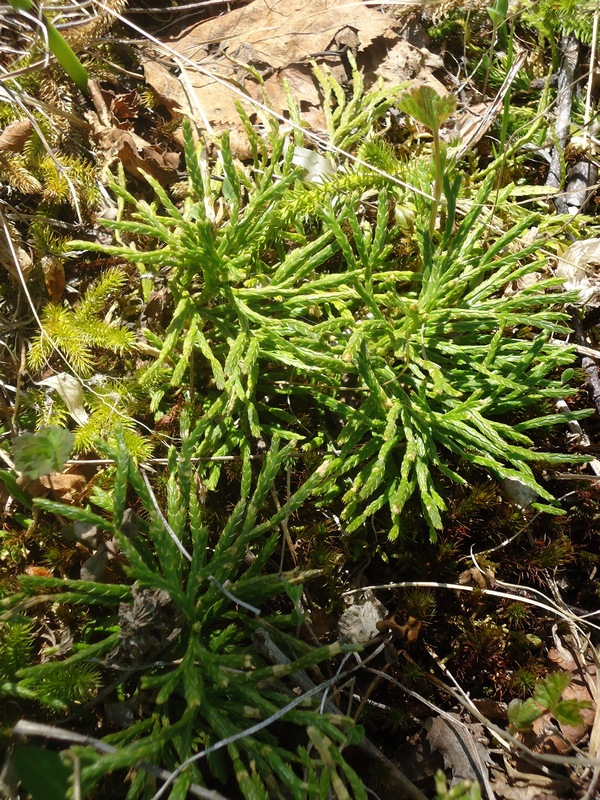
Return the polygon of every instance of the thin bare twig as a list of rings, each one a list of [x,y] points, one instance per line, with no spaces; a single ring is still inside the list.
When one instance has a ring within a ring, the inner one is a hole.
[[[241,600],[226,589],[226,585],[221,584],[214,576],[210,575],[207,579],[214,585],[229,599],[237,605],[253,613],[257,616],[261,616],[261,609],[254,606]]]
[[[564,150],[567,140],[570,123],[573,92],[573,79],[579,53],[579,46],[577,40],[571,36],[562,36],[560,43],[560,49],[562,53],[562,60],[558,78],[557,105],[555,128],[555,145],[552,150],[549,170],[545,185],[559,189],[563,188],[562,169],[564,162]],[[570,213],[565,198],[557,194],[554,199],[555,207],[559,213]]]

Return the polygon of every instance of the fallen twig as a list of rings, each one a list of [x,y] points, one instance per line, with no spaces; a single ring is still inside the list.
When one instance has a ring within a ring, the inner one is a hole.
[[[546,186],[558,189],[563,189],[564,150],[567,140],[570,123],[573,92],[573,85],[574,75],[579,53],[579,44],[573,36],[562,36],[560,43],[560,49],[562,53],[562,61],[558,76],[558,82],[555,130],[554,129],[555,143],[552,150],[549,170],[546,180]],[[557,194],[554,198],[555,207],[559,213],[569,213],[568,203],[565,197]]]

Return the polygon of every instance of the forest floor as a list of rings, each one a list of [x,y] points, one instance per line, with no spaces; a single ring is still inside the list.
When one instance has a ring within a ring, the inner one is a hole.
[[[2,440],[0,566],[2,798],[157,797],[170,773],[173,797],[319,797],[569,799],[599,797],[600,712],[597,666],[600,540],[598,315],[597,70],[594,54],[598,10],[593,3],[372,3],[329,0],[176,3],[107,1],[48,10],[91,77],[87,94],[75,91],[19,11],[4,14],[0,103],[0,295]],[[277,711],[289,699],[312,694],[321,683],[321,714],[344,715],[339,741],[313,710]],[[225,688],[232,673],[264,675],[252,688]],[[214,744],[213,759],[179,774],[178,766]],[[272,689],[286,660],[298,663],[286,683]],[[272,714],[270,733],[242,731]],[[445,299],[424,308],[427,289]],[[469,271],[462,297],[449,296]]]

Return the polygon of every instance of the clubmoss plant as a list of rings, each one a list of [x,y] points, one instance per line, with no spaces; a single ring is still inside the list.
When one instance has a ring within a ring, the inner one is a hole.
[[[72,308],[65,304],[47,304],[40,315],[43,329],[33,342],[28,354],[28,365],[34,370],[39,370],[45,365],[49,358],[57,352],[80,377],[87,378],[92,374],[94,367],[93,348],[102,348],[117,354],[122,354],[132,350],[135,344],[135,335],[117,322],[100,318],[100,314],[107,309],[108,301],[125,286],[127,278],[123,271],[116,268],[107,269],[100,278],[92,283],[83,296]]]
[[[72,709],[122,674],[134,711],[130,724],[103,739],[117,750],[103,755],[87,747],[74,748],[81,765],[81,784],[84,797],[106,776],[118,770],[135,770],[127,798],[143,796],[146,779],[144,771],[135,776],[136,766],[142,761],[172,770],[185,763],[188,768],[175,771],[168,797],[182,797],[191,783],[215,787],[234,778],[246,798],[278,794],[280,786],[297,798],[311,797],[319,786],[326,794],[333,785],[350,787],[353,798],[367,797],[360,781],[341,755],[353,723],[337,714],[321,713],[308,698],[294,697],[283,684],[286,678],[349,649],[337,643],[313,649],[290,635],[291,621],[285,614],[268,614],[269,600],[302,580],[302,574],[280,575],[269,570],[270,559],[278,542],[278,523],[305,502],[318,478],[314,477],[291,496],[286,506],[271,516],[265,511],[275,477],[294,452],[293,444],[281,448],[276,441],[264,457],[262,468],[256,475],[247,452],[242,464],[241,497],[220,533],[205,528],[203,509],[195,489],[191,459],[199,437],[198,426],[190,431],[188,414],[183,413],[181,450],[169,452],[166,511],[159,512],[148,482],[133,464],[123,437],[117,437],[117,449],[104,448],[116,462],[113,492],[96,489],[94,499],[106,515],[40,499],[38,507],[46,513],[62,515],[83,525],[97,525],[118,539],[127,578],[123,584],[22,576],[22,594],[11,597],[9,607],[52,601],[66,609],[72,604],[95,605],[93,641],[76,632],[72,654],[16,670],[10,691],[39,701],[57,710]],[[291,661],[272,664],[256,650],[260,637],[275,640]],[[271,735],[270,725],[288,726],[301,746],[282,744],[286,737]],[[133,524],[125,511],[128,497],[144,508]],[[73,685],[67,692],[63,683],[68,677]]]
[[[344,523],[350,533],[386,506],[390,511],[389,536],[394,539],[401,533],[403,505],[417,492],[432,536],[441,528],[445,503],[438,477],[465,484],[457,466],[462,458],[501,478],[514,477],[536,490],[548,509],[558,514],[550,493],[537,481],[530,465],[537,460],[553,464],[572,459],[556,453],[537,453],[527,432],[565,419],[558,414],[526,419],[523,409],[569,393],[556,375],[573,360],[570,349],[554,345],[550,339],[567,333],[566,314],[556,309],[555,280],[546,280],[512,297],[502,293],[508,283],[543,266],[535,257],[535,246],[519,247],[520,236],[541,219],[525,215],[496,238],[489,227],[493,175],[474,191],[461,189],[461,174],[434,148],[436,188],[430,201],[431,160],[425,155],[405,161],[398,158],[388,181],[343,157],[321,184],[307,183],[294,163],[294,146],[273,121],[266,142],[249,130],[255,162],[249,169],[233,160],[226,133],[221,139],[216,164],[209,165],[202,146],[194,146],[189,124],[184,126],[190,193],[181,207],[149,176],[157,200],[151,205],[114,186],[131,210],[129,219],[105,224],[136,240],[135,245],[72,244],[128,259],[148,272],[166,274],[176,307],[166,332],[147,331],[148,341],[160,354],[140,375],[157,411],[168,393],[186,387],[201,399],[203,409],[198,455],[224,455],[251,448],[275,433],[287,439],[302,437],[304,451],[320,454],[323,498],[342,494]],[[426,124],[436,131],[451,108],[428,94],[411,97],[411,108],[427,112]],[[392,158],[384,143],[378,146],[375,120],[371,120],[371,143],[365,151],[389,163]],[[422,190],[413,196],[393,182],[396,175]],[[509,209],[510,186],[495,197],[497,208]],[[441,199],[444,203],[443,228],[432,235]],[[394,222],[396,207],[410,203],[414,211]],[[206,477],[209,488],[216,486],[217,471]]]
[[[20,621],[12,620],[2,624],[0,628],[0,693],[4,693],[3,688],[7,682],[12,682],[18,670],[29,665],[33,656],[33,623],[28,620]]]
[[[133,350],[136,342],[135,334],[128,330],[116,319],[112,319],[111,302],[128,280],[125,273],[117,268],[110,268],[88,288],[81,299],[72,307],[66,304],[47,304],[41,312],[42,330],[33,341],[28,354],[28,363],[32,371],[38,371],[51,362],[60,376],[66,365],[74,374],[55,378],[54,388],[59,387],[49,401],[43,389],[31,391],[28,401],[36,410],[38,426],[65,424],[70,416],[75,418],[78,424],[75,430],[74,448],[77,453],[92,450],[98,437],[109,439],[117,426],[121,427],[133,455],[140,460],[149,456],[152,446],[135,430],[136,424],[130,415],[137,406],[135,389],[106,375],[91,375],[100,363],[99,355],[104,352],[121,357]]]

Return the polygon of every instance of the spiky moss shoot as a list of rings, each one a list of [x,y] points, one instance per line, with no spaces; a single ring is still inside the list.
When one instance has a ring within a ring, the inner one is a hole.
[[[84,702],[92,698],[102,685],[102,678],[100,669],[92,664],[61,664],[57,662],[57,669],[44,676],[36,688],[36,693],[46,701],[58,701],[68,708],[71,704]]]
[[[0,623],[0,681],[5,682],[14,680],[16,673],[24,667],[29,665],[33,656],[33,644],[34,638],[33,623],[29,621],[23,622],[13,622]]]
[[[506,620],[506,624],[511,628],[518,629],[524,628],[527,624],[530,618],[530,609],[526,604],[518,601],[514,601],[506,604],[500,615]]]
[[[461,45],[466,26],[473,26],[473,20],[466,21],[467,12],[470,16],[473,12],[461,8],[457,8],[450,11],[445,18],[427,28],[427,32],[431,39],[436,43],[444,42],[447,48],[450,39],[455,42],[461,40]]]
[[[404,733],[414,727],[415,721],[413,715],[405,709],[398,707],[387,709],[384,715],[378,717],[378,724],[383,726],[384,729],[392,733]]]
[[[527,697],[532,695],[539,680],[545,671],[543,665],[535,661],[531,661],[526,665],[516,670],[512,676],[510,684],[510,689],[515,697]]]
[[[126,273],[116,268],[111,268],[89,286],[84,295],[73,307],[49,304],[42,310],[41,317],[43,331],[34,339],[28,355],[28,364],[32,370],[41,370],[57,351],[80,378],[90,377],[94,368],[94,348],[104,349],[118,355],[131,351],[136,343],[135,335],[121,326],[119,323],[100,318],[100,314],[106,310],[110,299],[123,289],[127,281]]]
[[[472,686],[475,681],[478,691],[482,692],[487,696],[492,696],[498,689],[497,682],[505,680],[507,636],[506,630],[496,624],[489,618],[467,620],[456,637],[454,647],[455,652],[451,660],[450,665],[459,680],[468,679]]]
[[[533,555],[529,561],[528,568],[535,573],[548,570],[555,570],[574,562],[576,557],[575,551],[572,543],[566,535],[560,535],[552,541],[543,541],[537,540]]]
[[[396,677],[399,682],[411,689],[419,691],[424,689],[427,685],[427,670],[411,658],[402,653],[397,666],[394,671]]]
[[[408,615],[424,622],[434,615],[436,607],[436,596],[433,590],[416,587],[406,590],[402,602],[402,608]]]

